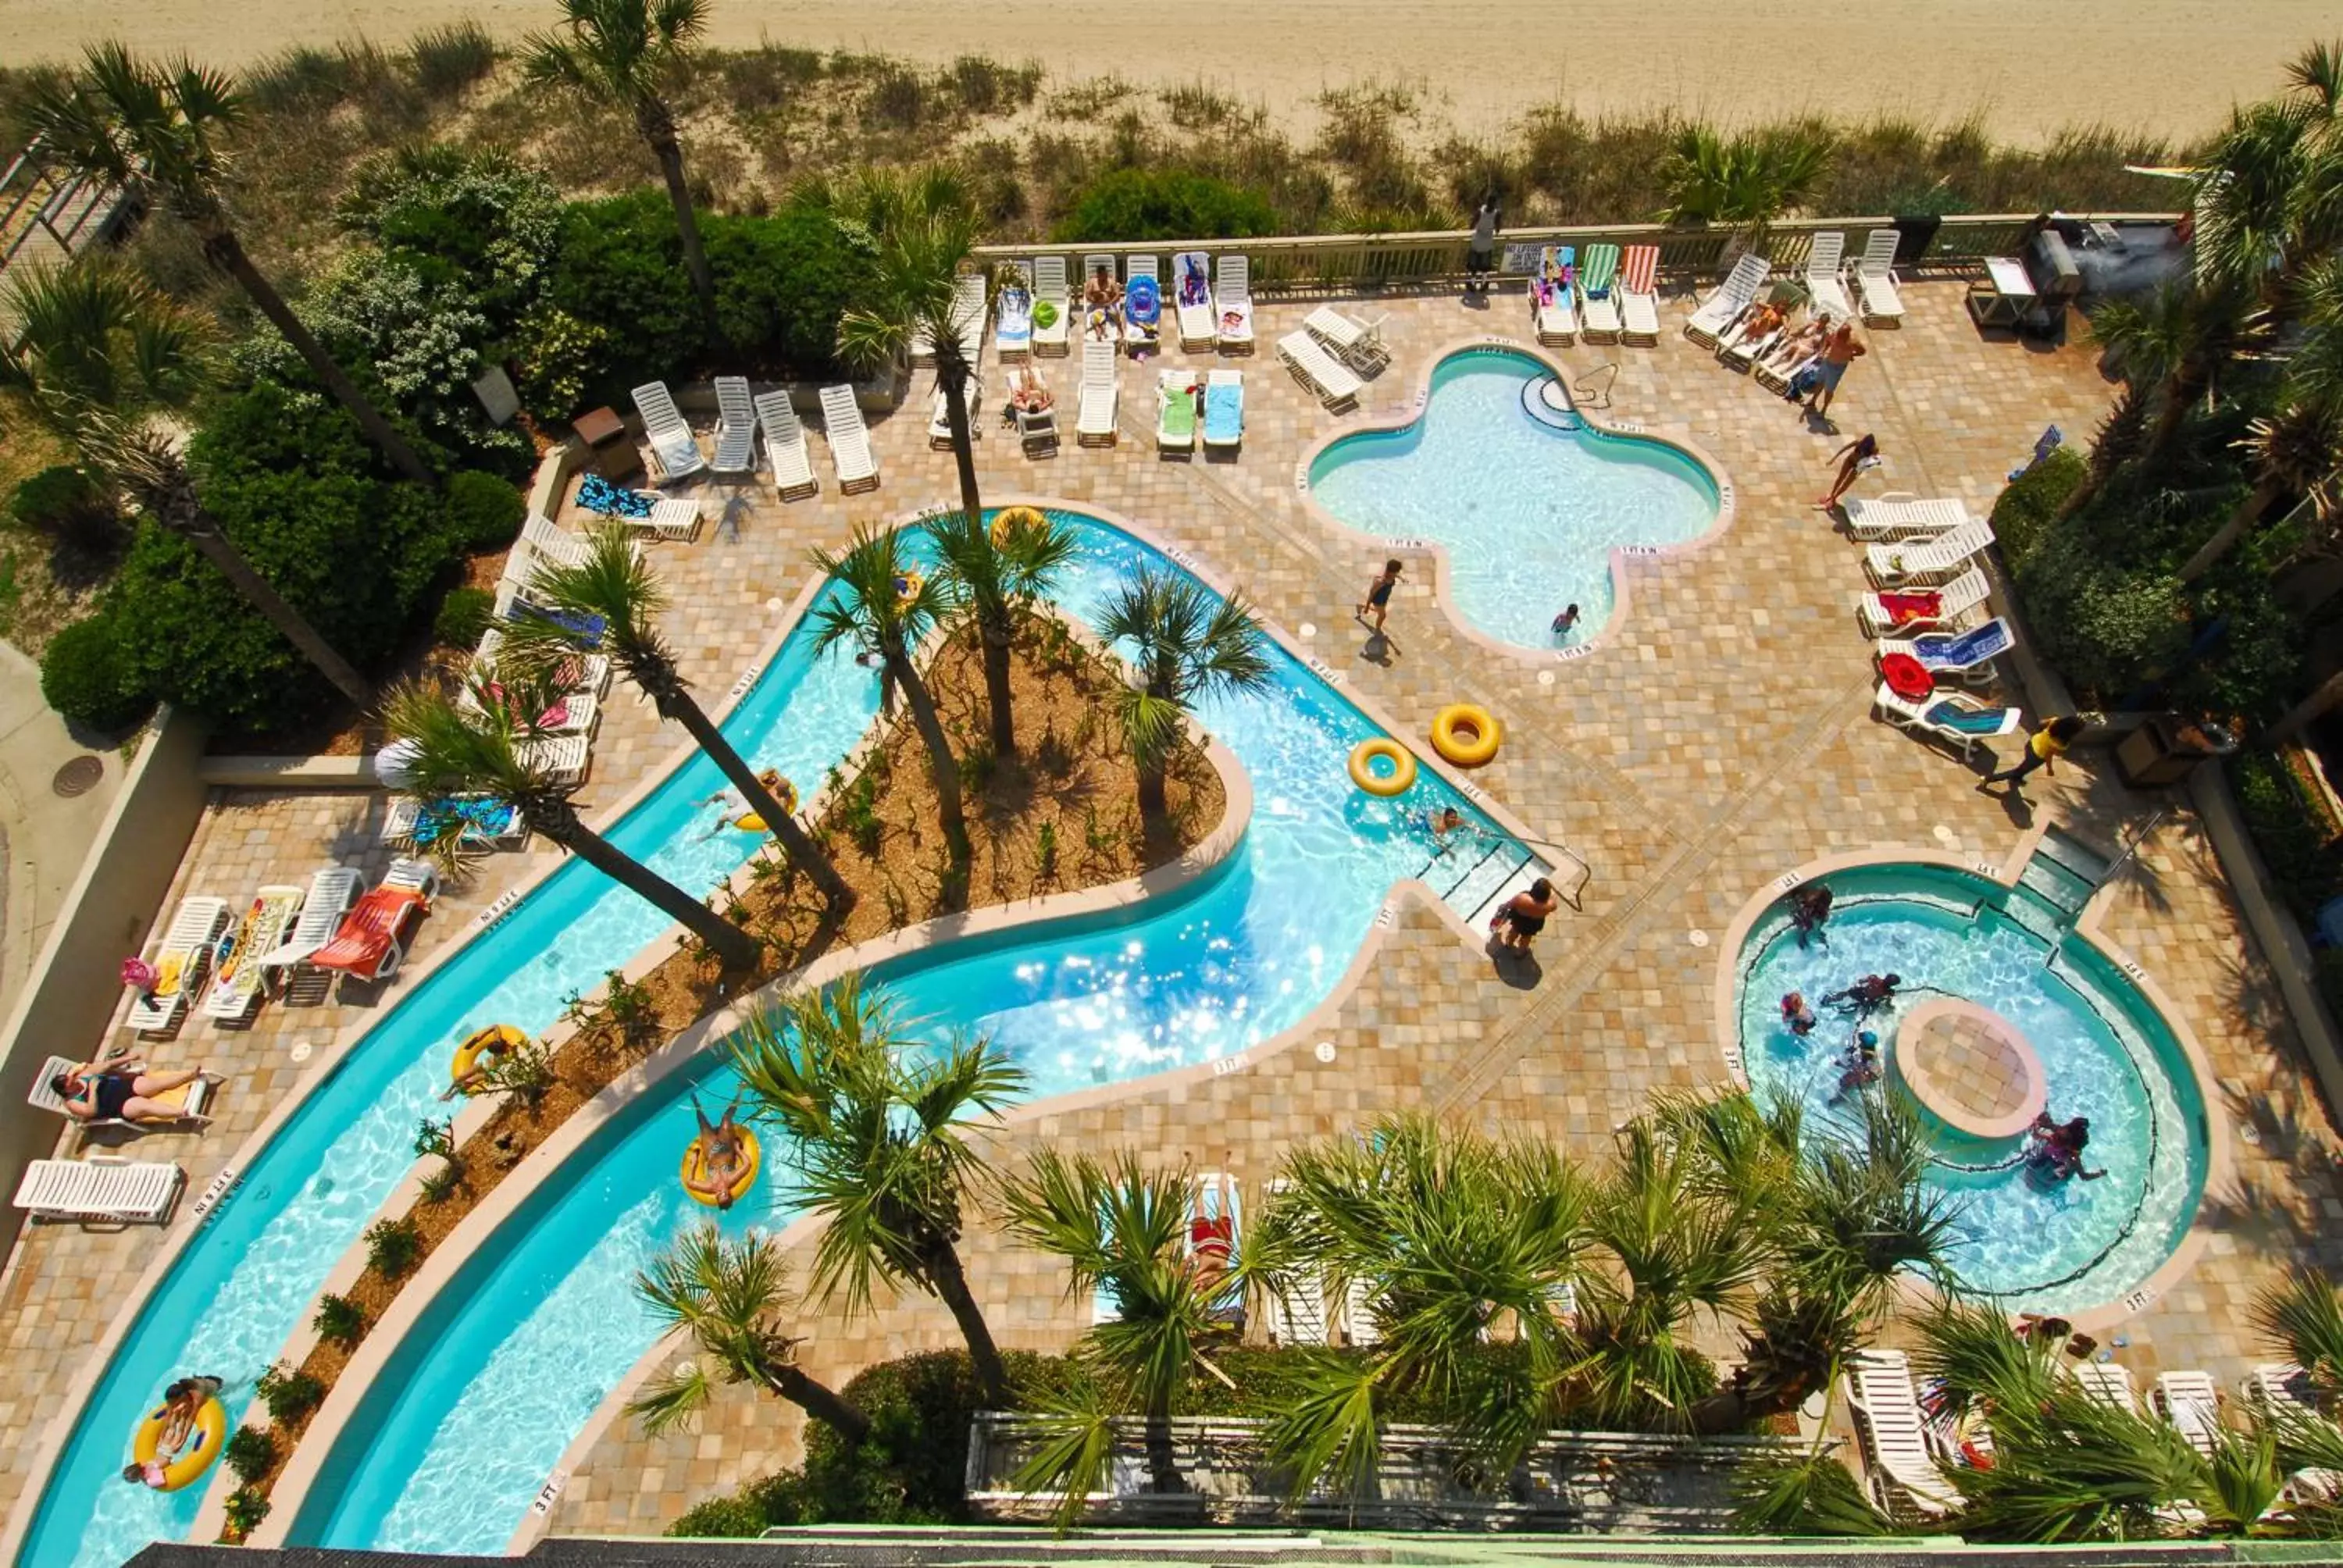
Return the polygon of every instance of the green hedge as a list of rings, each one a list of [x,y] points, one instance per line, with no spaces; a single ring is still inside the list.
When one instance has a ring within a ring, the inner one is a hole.
[[[2088,465],[2070,448],[2060,447],[2006,486],[1991,511],[1991,522],[2004,561],[2015,571],[2030,555],[2058,510],[2087,474]]]
[[[1068,242],[1117,242],[1254,237],[1277,233],[1277,218],[1265,192],[1214,177],[1174,169],[1128,168],[1111,171],[1098,177],[1077,196],[1068,216],[1056,226],[1055,238]]]
[[[2229,779],[2245,823],[2283,898],[2307,928],[2327,900],[2343,891],[2343,848],[2328,837],[2327,825],[2278,756],[2267,750],[2240,750],[2228,759]]]
[[[106,736],[121,735],[142,722],[154,710],[155,701],[132,665],[116,620],[103,613],[63,628],[52,639],[40,662],[43,699],[70,724]]]

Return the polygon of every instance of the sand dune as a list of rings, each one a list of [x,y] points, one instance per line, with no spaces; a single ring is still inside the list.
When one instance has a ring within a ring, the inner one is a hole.
[[[1562,96],[1586,113],[1671,104],[1725,121],[1807,108],[1855,116],[1884,109],[1938,120],[1983,110],[2004,138],[2032,141],[2071,123],[2101,122],[2185,136],[2216,126],[2233,102],[2272,91],[2284,59],[2337,26],[2332,0],[1877,0],[1868,5],[1712,0],[1633,0],[1621,5],[1556,0],[1470,5],[1456,0],[1262,0],[1136,8],[1001,0],[952,5],[933,0],[712,0],[713,40],[878,50],[940,60],[971,51],[1040,61],[1059,79],[1113,72],[1139,84],[1203,80],[1302,117],[1319,89],[1370,77],[1414,81],[1460,126],[1490,129],[1521,108]],[[4,0],[14,58],[58,55],[115,30],[154,50],[188,49],[215,63],[240,65],[297,42],[326,43],[360,32],[385,43],[467,15],[509,37],[545,24],[555,8],[536,0],[143,0],[134,7],[89,0]]]

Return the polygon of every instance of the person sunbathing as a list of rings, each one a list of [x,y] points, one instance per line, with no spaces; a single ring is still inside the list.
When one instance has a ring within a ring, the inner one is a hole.
[[[1121,329],[1123,288],[1112,276],[1108,267],[1102,265],[1094,268],[1085,286],[1084,299],[1091,337],[1106,340]]]
[[[143,1063],[132,1059],[103,1068],[95,1063],[83,1062],[52,1076],[49,1086],[63,1102],[65,1114],[78,1121],[172,1120],[186,1116],[185,1107],[162,1101],[159,1097],[208,1075],[205,1069],[142,1071]]]
[[[1770,348],[1761,355],[1758,362],[1767,367],[1785,371],[1816,356],[1828,334],[1829,321],[1827,317],[1818,317],[1794,332],[1785,334]]]
[[[1784,326],[1786,317],[1781,307],[1770,302],[1755,305],[1744,319],[1736,339],[1736,345],[1746,345],[1753,351],[1762,348]]]
[[[687,1175],[684,1180],[686,1191],[728,1211],[749,1164],[745,1131],[736,1121],[737,1104],[728,1104],[718,1123],[709,1124],[695,1096],[693,1105],[699,1130],[692,1147],[699,1153],[697,1178]]]
[[[1038,413],[1049,410],[1054,406],[1054,397],[1048,388],[1036,378],[1030,378],[1021,382],[1011,392],[1010,402],[1012,408],[1023,413]]]

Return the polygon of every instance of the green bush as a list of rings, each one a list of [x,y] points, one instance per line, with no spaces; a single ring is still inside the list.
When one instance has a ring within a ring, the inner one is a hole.
[[[288,1427],[317,1408],[327,1392],[324,1383],[313,1374],[276,1362],[260,1375],[256,1386],[256,1395],[268,1411],[271,1420],[280,1426]]]
[[[248,1483],[266,1474],[275,1463],[278,1454],[277,1441],[266,1429],[246,1426],[238,1428],[228,1439],[224,1454],[226,1464],[242,1481]]]
[[[467,150],[446,143],[386,152],[359,166],[337,215],[341,225],[414,268],[430,285],[458,284],[498,337],[508,334],[545,292],[563,221],[562,205],[553,183],[502,149]],[[415,45],[418,63],[432,34]]]
[[[363,1308],[352,1298],[328,1293],[320,1297],[317,1312],[313,1315],[312,1327],[320,1338],[346,1348],[354,1347],[364,1335],[367,1322]]]
[[[103,735],[123,734],[141,723],[154,710],[156,700],[144,683],[125,644],[116,617],[103,610],[97,616],[64,627],[52,639],[41,660],[42,694],[48,705],[68,722]]]
[[[2070,448],[2062,446],[2006,486],[1992,509],[1991,521],[2005,562],[2016,571],[2030,555],[2058,510],[2087,472],[2086,461]]]
[[[518,538],[528,508],[519,489],[494,474],[478,470],[462,470],[448,477],[445,491],[448,537],[456,548],[467,553],[484,553],[505,548]]]
[[[442,648],[476,648],[497,614],[497,597],[485,588],[458,588],[447,589],[447,597],[439,601],[439,613],[431,620],[431,640]]]
[[[709,1539],[746,1539],[759,1537],[769,1526],[778,1522],[770,1518],[757,1492],[762,1482],[745,1487],[739,1493],[710,1498],[688,1510],[668,1527],[664,1533],[671,1537]],[[786,1523],[796,1523],[794,1513]]]
[[[2229,779],[2245,823],[2285,901],[2307,926],[2315,920],[2319,907],[2343,890],[2343,849],[2329,839],[2324,819],[2316,812],[2279,757],[2267,750],[2239,750],[2228,759]]]
[[[618,197],[568,204],[564,209],[547,304],[577,321],[609,325],[616,329],[599,344],[585,378],[583,400],[590,403],[620,400],[628,387],[652,378],[680,379],[699,364],[707,346],[670,205],[662,192],[646,189]],[[547,408],[548,417],[567,417],[573,408]]]
[[[778,378],[787,376],[830,376],[837,374],[836,344],[839,319],[868,287],[873,261],[868,245],[842,230],[830,213],[795,204],[766,217],[717,216],[705,220],[705,239],[717,286],[719,327],[737,364]]]
[[[2079,516],[2041,539],[2016,576],[2026,613],[2041,654],[2097,706],[2114,705],[2140,684],[2175,667],[2187,652],[2192,636],[2179,583],[2167,572],[2115,564]]]
[[[94,554],[102,554],[119,545],[124,536],[123,520],[112,493],[82,469],[69,465],[57,465],[35,473],[20,482],[10,507],[15,520],[72,547]]]
[[[368,1268],[387,1280],[397,1280],[411,1271],[421,1259],[424,1241],[419,1229],[411,1219],[378,1220],[364,1232],[363,1239],[367,1246]]]
[[[1055,238],[1068,242],[1110,242],[1253,237],[1276,232],[1277,221],[1267,195],[1256,188],[1178,169],[1121,168],[1100,176],[1075,197],[1069,216],[1057,226]]]

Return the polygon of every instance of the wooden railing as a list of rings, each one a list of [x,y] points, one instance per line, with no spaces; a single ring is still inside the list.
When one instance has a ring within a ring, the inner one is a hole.
[[[983,262],[1029,261],[1043,256],[1065,256],[1077,287],[1084,256],[1113,257],[1119,274],[1131,255],[1153,257],[1169,286],[1171,256],[1175,253],[1240,254],[1251,258],[1252,286],[1260,293],[1345,289],[1445,281],[1463,276],[1470,234],[1459,231],[1262,237],[1239,240],[1169,241],[982,246],[974,253]],[[1657,245],[1664,276],[1679,280],[1717,274],[1737,232],[1728,227],[1685,228],[1649,224],[1507,229],[1500,246],[1561,244]],[[1975,270],[1986,257],[2012,254],[2036,214],[1946,215],[1918,259],[1898,264],[1905,270]],[[1871,232],[1895,226],[1891,217],[1870,216],[1781,220],[1769,226],[1761,248],[1780,269],[1802,268],[1817,233],[1841,232],[1849,257],[1858,255]],[[2082,221],[2122,225],[2170,225],[2179,214],[2117,213],[2072,216]]]
[[[79,176],[59,176],[42,159],[39,143],[34,142],[0,172],[0,270],[15,261],[29,246],[45,255],[53,245],[55,252],[69,257],[105,232],[120,207],[120,195]]]

